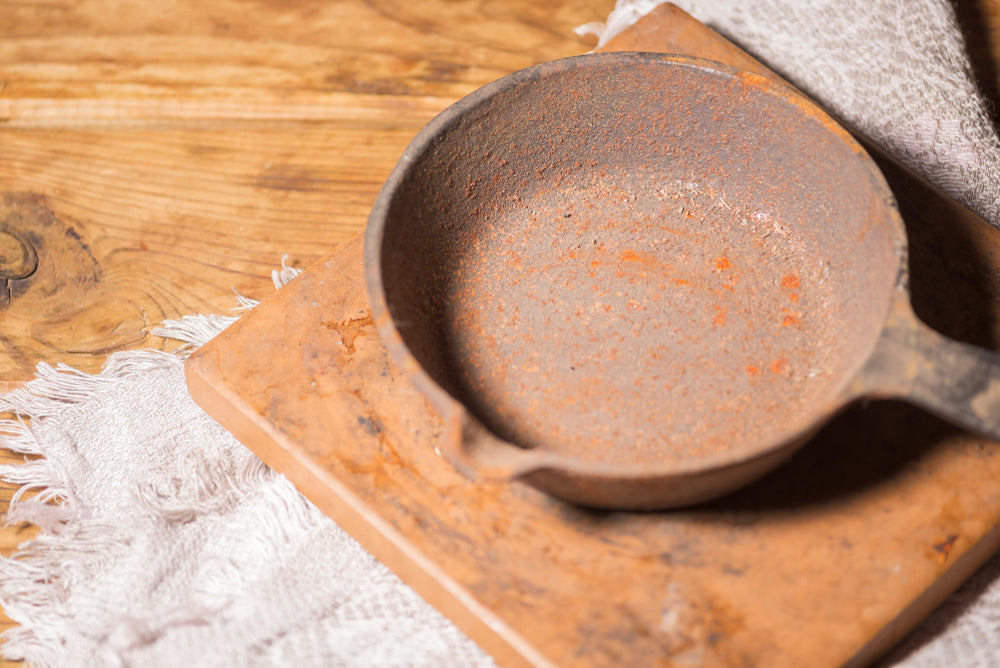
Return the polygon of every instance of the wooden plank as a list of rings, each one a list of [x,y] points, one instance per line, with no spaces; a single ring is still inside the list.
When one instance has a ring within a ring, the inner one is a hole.
[[[0,382],[26,379],[38,361],[63,362],[93,372],[114,349],[169,345],[148,333],[157,322],[190,313],[227,311],[236,292],[259,300],[272,291],[269,275],[287,253],[293,266],[305,266],[362,227],[379,186],[410,137],[447,103],[498,76],[536,61],[581,52],[587,45],[572,34],[572,26],[605,15],[608,3],[564,2],[542,10],[529,1],[460,9],[438,1],[411,3],[345,1],[288,7],[283,3],[256,3],[252,12],[237,2],[176,2],[171,7],[132,5],[108,9],[105,1],[13,3],[0,6],[0,23],[8,32],[0,43],[0,141],[5,159],[0,168],[0,216],[7,231],[34,249],[41,261],[32,276],[12,282],[12,299],[0,313],[5,335],[0,347]]]
[[[10,132],[3,139],[8,158],[0,209],[8,230],[26,239],[40,259],[38,269],[30,278],[12,282],[11,301],[0,315],[5,333],[0,364],[0,379],[29,378],[37,360],[63,361],[87,370],[96,370],[110,350],[162,344],[148,337],[148,329],[165,319],[198,312],[224,312],[234,305],[234,291],[259,300],[274,291],[268,276],[287,252],[294,266],[308,263],[362,226],[386,168],[415,131],[414,127],[371,128],[362,136],[357,129],[325,125],[321,128],[199,132],[38,130]]]
[[[457,3],[438,0],[403,2],[392,0],[287,3],[262,0],[250,6],[234,0],[182,1],[168,4],[110,3],[105,0],[6,3],[0,9],[0,24],[6,27],[0,47],[0,77],[5,83],[2,97],[9,102],[47,101],[56,108],[74,100],[95,100],[98,106],[112,107],[121,99],[138,100],[154,109],[159,101],[180,98],[221,105],[271,99],[280,108],[287,104],[274,96],[284,94],[309,104],[323,103],[328,93],[371,94],[387,98],[431,96],[452,99],[514,68],[580,51],[581,42],[571,32],[581,22],[603,19],[609,10],[609,2],[505,3]]]
[[[234,303],[234,291],[259,300],[273,293],[270,275],[287,253],[291,265],[305,267],[362,227],[375,194],[407,140],[434,114],[456,98],[511,70],[589,49],[594,39],[575,37],[573,26],[607,17],[612,0],[560,0],[542,5],[528,0],[501,3],[369,0],[294,3],[176,0],[166,3],[114,2],[107,0],[21,0],[0,4],[0,223],[31,243],[39,257],[39,268],[30,278],[12,281],[12,300],[0,310],[0,389],[30,378],[37,361],[62,362],[96,372],[110,351],[171,345],[148,332],[160,320],[195,313],[227,313]],[[10,550],[29,536],[23,527],[0,528],[0,549]],[[0,461],[20,462],[20,456],[0,452]],[[10,500],[0,494],[0,511]]]

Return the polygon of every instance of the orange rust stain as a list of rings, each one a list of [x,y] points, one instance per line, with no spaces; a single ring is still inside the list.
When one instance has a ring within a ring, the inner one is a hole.
[[[787,360],[785,357],[781,357],[774,360],[771,364],[771,370],[775,373],[779,374],[784,372],[787,367]]]
[[[941,541],[933,545],[934,552],[937,554],[938,561],[942,563],[946,561],[959,536],[956,534],[951,534]]]
[[[650,254],[638,252],[634,250],[629,249],[624,251],[620,254],[619,258],[622,263],[633,263],[642,265],[648,267],[653,267],[659,264],[658,258]]]
[[[683,278],[673,278],[673,283],[680,286],[687,285],[687,280]]]
[[[714,317],[713,321],[716,326],[721,326],[725,324],[726,316],[726,308],[723,306],[718,304],[714,306],[716,313]]]
[[[592,268],[596,268],[601,266],[601,262],[597,260],[593,260],[590,265]]]
[[[781,279],[781,283],[782,287],[791,289],[798,288],[801,284],[801,280],[799,276],[793,272],[790,272]]]
[[[350,318],[341,322],[329,321],[323,321],[320,323],[324,328],[335,331],[340,335],[343,348],[340,352],[341,357],[350,357],[355,352],[356,348],[355,342],[358,337],[364,335],[366,328],[375,327],[371,314],[366,314],[360,318]]]
[[[746,373],[751,376],[758,376],[761,372],[758,366],[752,365],[747,365],[745,368]]]
[[[721,271],[727,269],[731,267],[731,262],[725,257],[721,256],[714,259],[714,264],[717,269]]]
[[[782,326],[786,327],[797,326],[801,323],[801,319],[794,315],[786,315],[783,320]]]
[[[798,293],[791,292],[793,293],[789,293],[788,298],[791,302],[797,302],[799,301],[799,297]]]

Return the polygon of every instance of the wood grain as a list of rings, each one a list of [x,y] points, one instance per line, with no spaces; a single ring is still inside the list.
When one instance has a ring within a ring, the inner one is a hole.
[[[5,387],[30,377],[37,361],[62,362],[93,372],[113,350],[169,345],[148,332],[160,320],[198,312],[224,312],[234,304],[234,291],[259,299],[271,294],[270,273],[287,253],[291,265],[305,267],[362,227],[379,185],[411,136],[441,108],[490,80],[530,64],[590,50],[594,39],[575,37],[572,27],[607,17],[612,0],[509,1],[381,0],[300,1],[179,0],[153,3],[133,0],[16,0],[0,4],[0,231],[30,242],[38,257],[38,269],[30,277],[10,280],[10,297],[0,312],[0,382]],[[957,2],[984,91],[996,102],[1000,52],[1000,0]],[[5,554],[31,534],[26,528],[0,530],[0,548]],[[2,488],[0,511],[8,505],[10,489]],[[0,452],[0,462],[20,461],[21,457]]]
[[[149,329],[164,319],[193,313],[226,312],[235,304],[234,292],[260,300],[273,292],[270,275],[287,253],[290,266],[306,266],[362,227],[381,182],[413,134],[447,104],[491,80],[532,63],[587,51],[594,41],[574,36],[574,26],[606,17],[611,0],[570,0],[550,3],[351,0],[297,2],[180,1],[151,3],[123,0],[20,0],[0,4],[0,259],[0,279],[6,278],[8,249],[26,241],[39,258],[32,276],[11,280],[9,301],[0,289],[0,387],[6,389],[30,377],[39,360],[96,372],[110,351],[141,347],[169,347]],[[33,534],[29,526],[0,529],[0,553],[9,554]],[[14,488],[0,485],[0,510],[5,510]],[[0,450],[0,463],[18,463],[23,457]],[[3,616],[0,629],[13,624]]]
[[[0,25],[8,27],[0,46],[0,142],[5,158],[0,174],[4,224],[36,249],[41,260],[34,275],[11,281],[12,298],[1,314],[0,381],[28,378],[38,360],[61,361],[96,371],[107,353],[125,348],[164,345],[148,332],[159,321],[189,313],[226,311],[233,303],[233,291],[259,299],[271,292],[269,274],[287,253],[292,265],[304,266],[361,227],[383,178],[412,135],[442,107],[493,78],[536,61],[582,52],[590,46],[572,33],[571,27],[606,14],[608,2],[566,2],[544,9],[532,3],[438,2],[399,3],[373,0],[326,3],[239,2],[111,3],[102,1],[22,3],[0,5]]]

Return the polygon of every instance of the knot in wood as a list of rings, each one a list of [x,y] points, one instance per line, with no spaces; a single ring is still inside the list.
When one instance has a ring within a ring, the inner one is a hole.
[[[34,248],[30,243],[8,228],[0,227],[0,280],[7,281],[24,279],[29,277],[36,271],[38,264],[38,256]]]

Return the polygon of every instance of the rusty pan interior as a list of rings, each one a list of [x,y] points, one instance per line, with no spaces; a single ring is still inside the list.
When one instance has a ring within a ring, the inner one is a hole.
[[[896,287],[904,236],[886,184],[858,143],[801,95],[754,75],[696,59],[650,54],[599,54],[546,63],[495,82],[445,111],[416,138],[384,187],[369,223],[366,258],[373,311],[393,357],[446,415],[456,404],[495,435],[520,447],[550,453],[548,468],[654,477],[664,472],[704,470],[754,458],[809,431],[819,412],[835,410],[847,385],[872,351]]]

